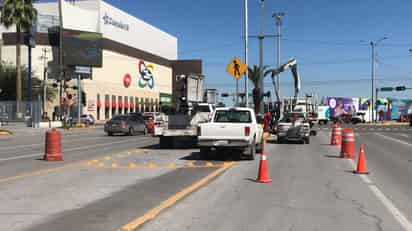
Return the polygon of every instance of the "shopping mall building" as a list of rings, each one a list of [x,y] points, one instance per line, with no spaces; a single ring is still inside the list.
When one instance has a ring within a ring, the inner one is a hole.
[[[173,76],[178,74],[195,73],[201,74],[202,65],[200,60],[183,60],[179,61],[177,56],[178,42],[177,38],[103,1],[99,0],[68,1],[62,3],[63,28],[72,30],[96,32],[102,34],[102,67],[93,67],[92,79],[85,79],[81,81],[81,89],[86,94],[82,114],[93,114],[98,120],[106,120],[117,114],[132,112],[158,111],[161,105],[171,104]],[[32,68],[36,77],[43,79],[43,74],[48,62],[53,60],[51,41],[48,31],[50,27],[59,26],[59,6],[57,2],[41,3],[35,4],[38,14],[36,41],[37,45],[32,50]],[[17,39],[13,29],[0,28],[2,37],[1,58],[2,62],[15,63],[15,46]],[[75,111],[76,99],[68,100],[70,94],[76,96],[76,91],[69,87],[76,85],[76,81],[73,80],[67,83],[68,89],[62,93],[66,111],[69,103]],[[46,110],[49,116],[58,112],[60,97],[56,97],[55,102],[48,102]],[[22,46],[22,65],[28,65],[28,46]],[[48,79],[50,85],[56,81]]]

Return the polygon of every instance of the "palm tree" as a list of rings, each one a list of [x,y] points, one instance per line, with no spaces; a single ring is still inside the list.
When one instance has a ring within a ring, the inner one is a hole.
[[[254,94],[253,95],[253,99],[256,113],[259,113],[259,107],[263,98],[263,95],[259,86],[260,86],[260,82],[267,76],[271,73],[271,70],[267,70],[269,66],[263,66],[261,69],[259,66],[255,65],[252,67],[248,67],[248,76],[249,80],[253,83],[254,87],[253,90]],[[263,77],[262,75],[263,72]]]
[[[4,0],[0,18],[0,23],[4,25],[7,29],[14,25],[15,25],[16,29],[16,90],[17,112],[19,112],[19,106],[22,99],[22,87],[21,54],[21,45],[22,31],[27,32],[33,25],[37,18],[37,12],[33,5],[33,0]]]

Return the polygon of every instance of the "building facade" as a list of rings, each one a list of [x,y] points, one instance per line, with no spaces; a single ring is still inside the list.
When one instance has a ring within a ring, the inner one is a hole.
[[[173,76],[178,73],[193,72],[201,73],[201,60],[191,60],[179,61],[177,55],[177,38],[158,29],[127,13],[100,0],[86,0],[82,1],[76,1],[74,5],[62,1],[62,22],[65,29],[82,31],[97,32],[102,34],[102,67],[93,67],[92,79],[85,79],[81,81],[83,100],[82,114],[91,114],[98,120],[106,120],[117,114],[124,114],[130,112],[158,111],[161,105],[167,105],[172,103]],[[53,61],[52,48],[48,28],[60,25],[59,8],[57,2],[34,4],[39,13],[36,38],[37,46],[32,49],[32,63],[34,75],[43,80],[46,68],[49,61]],[[62,93],[62,98],[58,97],[54,102],[48,102],[46,109],[48,115],[60,113],[59,106],[60,100],[64,106],[65,113],[76,112],[77,104],[76,99],[77,92],[74,87],[77,87],[77,82],[73,80],[66,83],[66,89]],[[12,29],[8,30],[1,28],[2,36],[1,58],[3,62],[15,63],[15,53],[16,35]],[[22,64],[27,65],[28,48],[22,45]],[[56,81],[48,79],[49,87]],[[178,67],[177,71],[173,69],[174,66]],[[189,69],[185,70],[186,65]]]

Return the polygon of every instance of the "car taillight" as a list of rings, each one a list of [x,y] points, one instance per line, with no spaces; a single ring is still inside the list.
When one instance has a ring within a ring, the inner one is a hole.
[[[123,128],[127,128],[127,123],[125,121],[121,121],[121,127]]]
[[[200,136],[201,136],[201,128],[199,125],[197,128],[197,135]]]
[[[157,127],[159,127],[163,125],[163,122],[159,121],[158,121],[153,124]]]
[[[245,127],[245,136],[250,136],[250,127]]]

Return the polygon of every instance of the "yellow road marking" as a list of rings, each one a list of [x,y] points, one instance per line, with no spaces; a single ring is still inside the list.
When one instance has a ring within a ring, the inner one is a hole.
[[[24,173],[14,176],[0,179],[0,184],[21,179],[28,177],[45,174],[73,167],[86,166],[91,162],[96,163],[96,165],[99,161],[98,159],[94,159],[92,160],[84,160],[73,163],[66,164],[60,167],[44,169],[31,172]],[[109,157],[109,159],[116,154],[111,155],[113,156],[107,156],[103,158],[101,158],[101,160],[105,159]],[[99,162],[98,167],[104,167],[104,163],[100,163]],[[142,153],[142,150],[136,150],[136,153]]]
[[[138,166],[136,164],[132,163],[130,163],[129,166],[129,168],[136,168]]]
[[[157,168],[158,166],[152,163],[151,163],[146,167],[151,168]]]
[[[168,168],[172,168],[172,169],[177,167],[175,163],[170,163],[168,166]]]
[[[129,223],[120,228],[118,231],[132,231],[148,221],[153,219],[159,215],[164,209],[168,208],[173,205],[177,202],[193,192],[201,187],[216,177],[221,174],[229,168],[235,164],[231,162],[229,163],[225,163],[224,166],[214,171],[200,180],[190,186],[186,188],[164,201],[158,206],[152,209],[147,212],[142,216],[137,218]]]
[[[118,164],[116,163],[114,163],[110,166],[113,168],[117,168],[118,166]]]
[[[209,162],[207,162],[206,165],[208,167],[213,167],[214,166],[213,163]]]
[[[111,156],[107,156],[103,159],[107,160],[111,160],[112,157]]]
[[[186,164],[185,167],[191,168],[195,167],[194,163],[192,162],[190,162]]]

